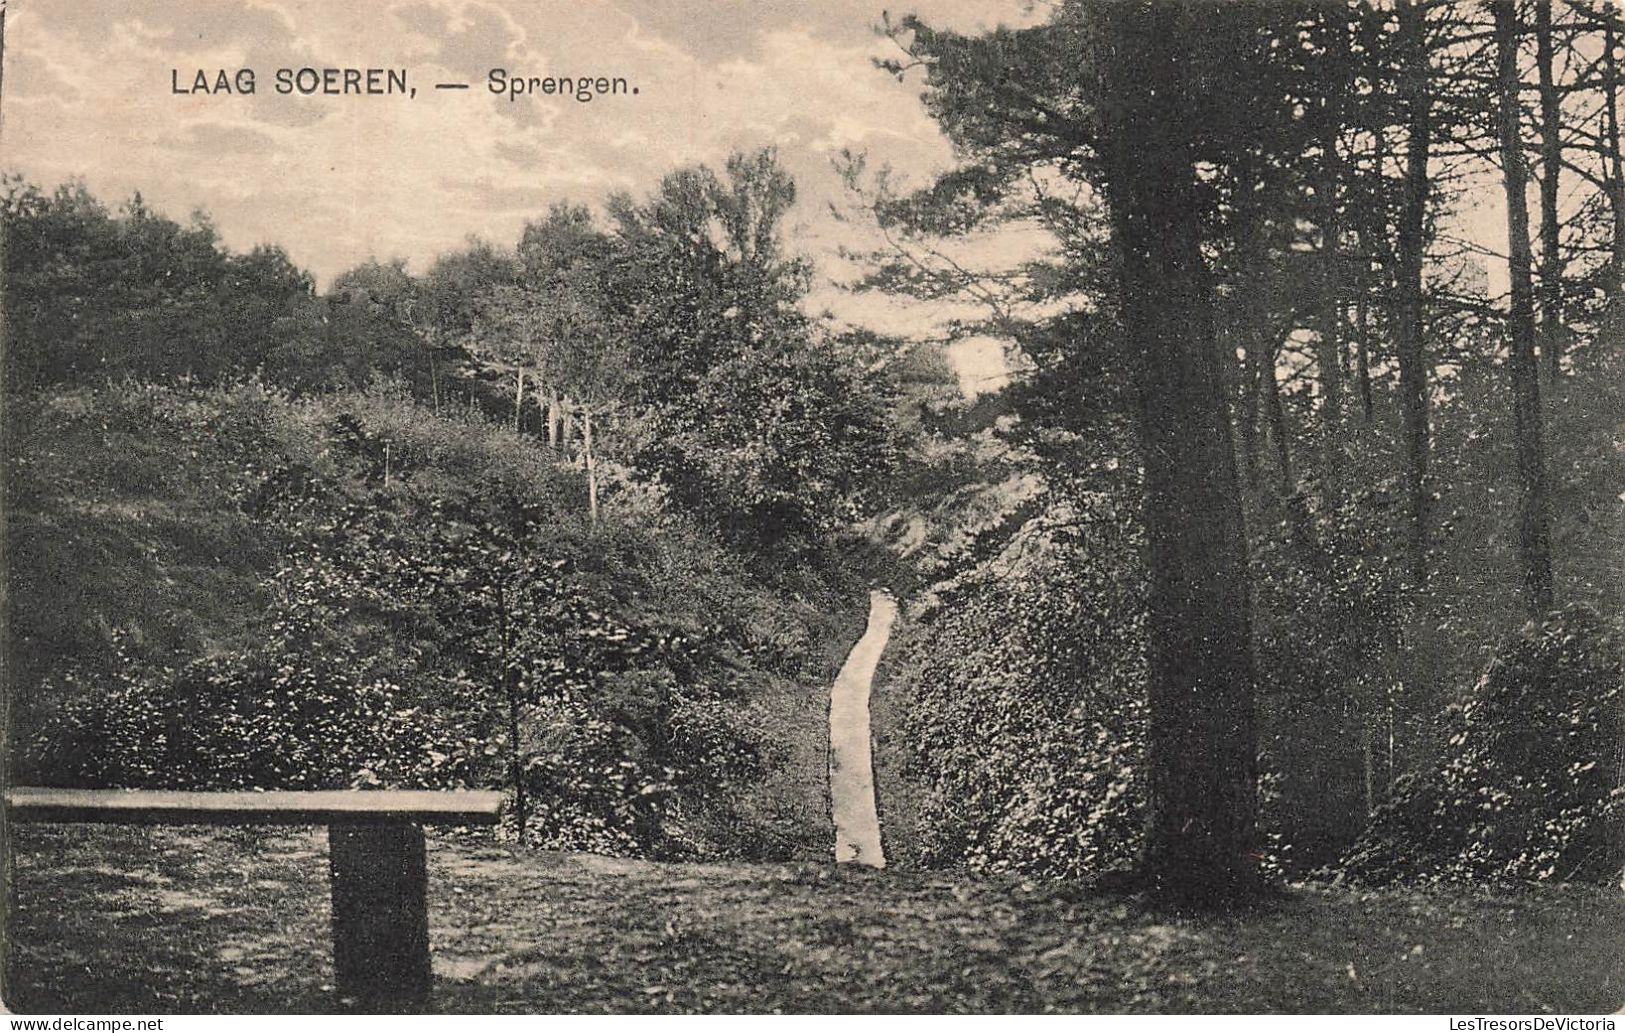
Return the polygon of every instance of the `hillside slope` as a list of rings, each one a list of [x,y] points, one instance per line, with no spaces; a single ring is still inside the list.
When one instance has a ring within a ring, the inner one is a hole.
[[[7,766],[25,783],[212,788],[371,784],[513,788],[500,692],[512,684],[525,709],[519,736],[533,799],[563,802],[528,831],[550,847],[669,857],[811,860],[829,851],[825,718],[830,683],[863,624],[862,580],[833,554],[778,571],[661,504],[649,486],[605,474],[600,521],[588,517],[584,474],[568,455],[476,413],[437,412],[392,386],[300,399],[255,383],[227,389],[127,385],[46,393],[8,405],[3,418],[13,446],[3,470],[15,503],[4,517],[11,585],[4,652],[10,686]],[[496,642],[490,605],[513,596],[531,617]],[[240,737],[229,731],[243,710],[290,717]]]

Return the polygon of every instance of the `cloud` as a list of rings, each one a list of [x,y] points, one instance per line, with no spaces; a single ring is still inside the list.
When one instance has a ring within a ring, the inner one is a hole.
[[[248,126],[217,122],[200,122],[187,126],[183,134],[162,144],[168,148],[182,152],[215,154],[235,157],[245,155],[268,155],[278,146],[275,138],[262,130]]]
[[[489,67],[505,65],[524,38],[524,33],[503,9],[480,4],[445,5],[424,0],[395,8],[393,13],[398,21],[427,44],[425,58],[463,79],[473,81],[483,79]]]
[[[72,4],[22,4],[12,23],[13,31],[26,33],[34,28],[35,21],[47,21],[52,29],[94,46],[112,39],[133,38],[177,57],[214,50],[224,45],[275,45],[296,39],[295,27],[281,9],[247,0],[224,4],[213,0],[75,0]]]
[[[19,53],[15,49],[9,59],[6,73],[14,100],[19,97],[57,97],[70,102],[80,99],[80,92],[64,74],[43,53],[23,51]]]

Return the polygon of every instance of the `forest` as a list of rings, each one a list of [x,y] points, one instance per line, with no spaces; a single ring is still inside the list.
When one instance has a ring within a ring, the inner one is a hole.
[[[924,77],[926,104],[961,149],[962,166],[924,188],[901,186],[854,154],[846,172],[885,235],[862,287],[970,304],[956,332],[1008,339],[1018,377],[933,443],[934,484],[959,484],[934,511],[942,522],[916,564],[918,615],[892,673],[901,695],[891,706],[893,811],[912,816],[905,849],[919,863],[1086,878],[1128,870],[1171,893],[1209,901],[1282,874],[1368,881],[1613,880],[1622,867],[1619,632],[1622,211],[1618,10],[1589,4],[1250,7],[1064,5],[1046,25],[967,38],[908,18],[888,27],[900,49],[890,71]],[[1050,231],[1050,254],[1002,262],[987,240],[1034,223]]]
[[[1222,908],[1290,886],[1618,884],[1625,869],[1625,700],[1621,690],[1625,371],[1625,165],[1619,139],[1625,19],[1601,0],[1313,4],[1061,3],[1037,25],[964,35],[910,15],[884,21],[894,57],[855,72],[911,82],[954,149],[957,164],[925,182],[845,152],[848,291],[946,313],[932,332],[903,336],[841,322],[809,300],[824,276],[793,237],[798,187],[771,146],[672,170],[652,189],[562,200],[530,218],[517,240],[470,239],[425,267],[371,259],[320,285],[277,245],[233,252],[202,210],[180,222],[145,203],[7,176],[3,190],[7,763],[13,784],[153,788],[497,788],[508,794],[501,837],[522,847],[677,861],[827,859],[824,717],[829,682],[859,632],[870,587],[895,593],[903,614],[874,685],[876,791],[891,867],[1126,888],[1179,908]],[[991,390],[963,383],[949,356],[964,341],[996,341],[1007,376]]]
[[[651,197],[609,199],[610,225],[563,203],[529,224],[516,246],[475,241],[414,277],[399,263],[369,263],[340,275],[323,293],[276,248],[229,254],[203,215],[183,227],[133,200],[112,212],[75,185],[48,194],[16,181],[7,193],[12,636],[15,735],[25,783],[174,787],[505,786],[515,794],[513,824],[544,844],[627,852],[791,851],[817,834],[749,790],[786,748],[759,710],[802,680],[824,680],[825,654],[854,617],[865,559],[846,527],[899,454],[890,379],[870,368],[875,342],[832,330],[797,310],[809,271],[781,248],[776,225],[795,190],[766,153],[673,173]]]

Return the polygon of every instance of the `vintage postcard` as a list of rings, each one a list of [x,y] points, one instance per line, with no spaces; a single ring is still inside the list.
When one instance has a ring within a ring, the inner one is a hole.
[[[21,1015],[339,1014],[1395,1014],[1544,1017],[1526,1029],[1611,1029],[1625,998],[1625,703],[1621,688],[1625,385],[1625,9],[1607,0],[1208,3],[1172,0],[364,0],[11,0],[0,4],[0,559],[4,575],[3,1007]]]

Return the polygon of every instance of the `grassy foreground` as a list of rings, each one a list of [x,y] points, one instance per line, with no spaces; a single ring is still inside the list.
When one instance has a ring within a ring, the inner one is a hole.
[[[1251,915],[1174,921],[1127,901],[1051,884],[933,874],[839,870],[824,864],[668,864],[519,851],[485,840],[431,834],[429,849],[435,1009],[450,1012],[1612,1012],[1625,1000],[1625,898],[1617,891],[1565,886],[1512,895],[1303,889]],[[333,1011],[324,831],[29,826],[12,828],[5,1004],[21,1012]]]

